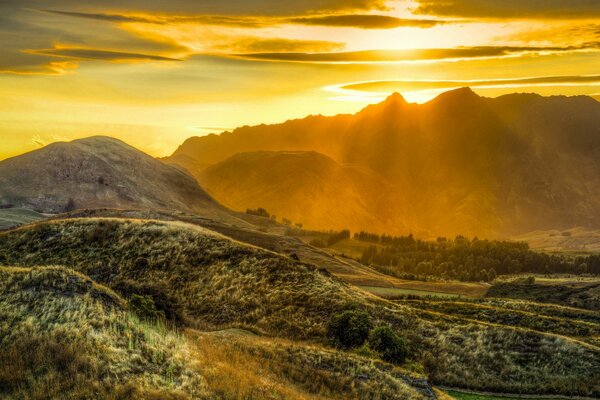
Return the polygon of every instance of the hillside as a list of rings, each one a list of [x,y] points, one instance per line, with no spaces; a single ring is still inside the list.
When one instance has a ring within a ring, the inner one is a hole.
[[[126,302],[109,289],[93,282],[85,276],[59,267],[29,268],[0,267],[0,366],[0,397],[7,399],[87,398],[150,399],[171,399],[204,398],[205,384],[194,368],[189,347],[183,338],[155,324],[142,322],[128,311]]]
[[[35,151],[0,162],[0,204],[26,208],[47,213],[58,213],[78,208],[93,207],[109,207],[120,208],[136,206],[140,208],[171,209],[200,212],[219,208],[218,204],[200,188],[195,180],[184,172],[163,163],[116,139],[105,137],[92,137],[70,142],[57,142]]]
[[[361,221],[364,230],[393,233],[423,232],[432,236],[461,234],[485,236],[503,236],[548,229],[568,229],[576,225],[591,228],[600,226],[600,103],[589,97],[546,97],[528,94],[514,94],[492,99],[481,97],[466,88],[444,93],[426,104],[409,104],[397,93],[381,103],[369,106],[354,115],[313,116],[276,125],[244,127],[217,135],[190,138],[176,150],[171,159],[187,167],[201,180],[205,170],[222,171],[223,164],[233,169],[232,161],[227,159],[235,154],[262,151],[315,151],[334,160],[341,165],[350,165],[371,172],[375,183],[363,187],[364,209],[368,210],[363,219],[372,216],[380,222]],[[246,169],[221,176],[218,188],[229,188],[228,199],[236,199],[236,207],[243,209],[249,192],[243,185],[238,189],[230,178],[251,177],[258,191],[267,197],[273,180],[271,173],[260,182],[259,177],[265,171],[258,165],[243,164]],[[319,181],[301,180],[297,183],[308,202]],[[342,211],[333,204],[319,211],[321,216],[343,221]],[[301,214],[298,209],[303,202],[294,201],[281,206],[281,216]],[[285,184],[276,179],[277,187],[293,187],[297,176],[294,170],[286,176],[281,168]],[[280,192],[274,191],[264,202],[275,203]],[[381,207],[376,201],[386,195],[387,207]],[[390,184],[383,189],[379,183],[382,179]],[[217,201],[221,190],[214,190]],[[202,165],[214,165],[206,170]]]
[[[330,229],[349,229],[356,230],[361,227],[374,225],[387,226],[387,230],[394,230],[392,226],[386,224],[385,199],[391,188],[385,180],[359,168],[342,166],[327,156],[314,152],[251,152],[236,154],[223,161],[204,169],[193,168],[200,183],[213,197],[218,198],[221,203],[233,209],[242,210],[261,207],[265,208],[272,214],[302,223],[308,227],[322,227],[326,226]],[[337,210],[333,214],[330,210]]]
[[[407,339],[411,363],[421,364],[434,383],[457,387],[504,392],[598,395],[598,348],[556,334],[466,320],[457,321],[434,313],[422,314],[410,308],[376,298],[333,277],[325,270],[263,249],[243,244],[197,226],[176,222],[91,218],[74,219],[37,223],[0,234],[0,264],[28,267],[50,265],[63,265],[89,275],[93,279],[110,287],[124,297],[135,295],[148,296],[170,320],[196,330],[243,328],[259,334],[284,340],[307,340],[326,347],[325,329],[332,315],[349,307],[365,310],[376,324],[388,324]],[[327,354],[308,356],[304,351],[297,356],[311,365],[319,365]],[[331,370],[331,365],[326,362],[322,367]]]

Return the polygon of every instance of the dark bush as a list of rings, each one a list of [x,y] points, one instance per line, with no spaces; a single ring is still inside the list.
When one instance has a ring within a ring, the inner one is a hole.
[[[162,320],[166,319],[164,311],[157,309],[154,301],[152,297],[146,295],[142,295],[132,294],[129,300],[129,308],[133,311],[139,316],[143,318],[156,321],[158,320]]]
[[[379,326],[370,333],[368,341],[369,347],[380,354],[383,360],[395,364],[402,364],[406,358],[407,352],[406,344],[403,338],[399,336],[388,326]]]
[[[347,310],[333,316],[328,326],[328,337],[333,341],[336,346],[347,349],[358,347],[365,343],[368,337],[372,326],[369,315],[366,312],[358,310]]]

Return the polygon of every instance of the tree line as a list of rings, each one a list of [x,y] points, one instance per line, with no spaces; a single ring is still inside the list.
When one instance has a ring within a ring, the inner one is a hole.
[[[417,279],[424,276],[432,276],[447,279],[455,279],[465,281],[490,281],[500,274],[535,273],[547,274],[554,273],[589,274],[600,274],[600,255],[580,256],[554,255],[535,252],[530,249],[527,243],[490,240],[470,239],[460,235],[453,239],[439,238],[435,241],[424,241],[416,239],[411,235],[396,237],[359,232],[354,235],[355,239],[374,243],[364,250],[360,259],[363,264],[370,265],[385,273],[407,279]]]

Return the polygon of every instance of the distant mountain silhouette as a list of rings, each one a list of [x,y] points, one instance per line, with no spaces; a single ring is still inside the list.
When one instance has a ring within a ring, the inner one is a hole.
[[[281,215],[301,215],[306,206],[299,194],[305,192],[305,202],[316,201],[315,192],[328,193],[334,189],[341,199],[348,196],[349,184],[343,184],[345,193],[327,172],[315,177],[313,183],[307,174],[299,180],[298,171],[307,170],[311,161],[305,160],[305,168],[299,167],[299,159],[290,170],[280,154],[270,173],[265,173],[265,161],[245,162],[235,171],[236,159],[224,161],[237,153],[273,151],[282,152],[314,151],[333,159],[342,169],[349,164],[374,177],[373,183],[356,192],[361,201],[349,204],[349,210],[329,202],[319,201],[322,207],[305,222],[313,228],[327,228],[334,221],[368,230],[393,232],[422,231],[434,235],[465,234],[499,236],[536,230],[579,226],[600,227],[600,103],[590,97],[544,97],[532,94],[512,94],[493,99],[480,97],[467,87],[444,93],[424,105],[409,104],[397,92],[379,104],[371,105],[354,115],[312,116],[275,125],[244,127],[218,135],[190,138],[179,147],[170,159],[188,168],[218,198],[237,208],[256,205],[250,201],[250,193],[262,193],[254,200],[276,205]],[[276,188],[295,187],[298,194],[290,201]],[[366,210],[361,217],[347,217],[360,209]],[[242,183],[246,178],[252,182],[252,190]],[[207,169],[203,165],[218,164]]]
[[[24,207],[47,213],[57,213],[76,208],[87,208],[104,207],[123,208],[130,207],[192,211],[221,207],[205,191],[200,188],[195,179],[188,174],[165,164],[142,152],[116,139],[107,137],[92,137],[70,142],[60,142],[51,144],[41,149],[0,162],[0,204],[10,204],[17,207]]]

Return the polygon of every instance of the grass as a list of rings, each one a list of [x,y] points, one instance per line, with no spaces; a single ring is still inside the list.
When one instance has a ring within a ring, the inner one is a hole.
[[[498,396],[483,394],[478,394],[461,392],[457,391],[448,390],[447,393],[453,398],[457,400],[523,400],[523,397],[509,397],[501,396],[503,397]],[[535,400],[557,400],[556,398],[552,399],[553,398],[537,397],[536,396]]]
[[[156,323],[141,321],[127,310],[126,302],[109,289],[97,284],[80,274],[58,267],[24,269],[0,267],[0,379],[0,397],[8,399],[46,399],[50,398],[189,399],[202,397],[203,383],[192,367],[193,361],[189,358],[187,345],[180,335]]]
[[[371,399],[424,399],[431,396],[430,388],[426,386],[418,386],[419,378],[408,372],[377,361],[332,349],[287,340],[261,337],[233,332],[204,333],[190,330],[187,335],[196,346],[195,358],[207,361],[203,374],[211,391],[229,399],[277,399],[281,398],[300,399],[346,399],[350,398]]]
[[[542,280],[536,279],[534,284],[527,284],[521,279],[496,283],[490,288],[486,294],[487,297],[500,298],[510,298],[526,300],[544,303],[549,303],[572,307],[588,309],[589,310],[600,311],[600,279],[581,279],[579,280],[560,278],[558,279],[548,279]]]
[[[435,297],[448,298],[458,298],[462,295],[451,293],[435,292],[423,290],[410,289],[396,288],[382,287],[370,286],[358,286],[362,289],[369,292],[381,297],[387,298],[391,298],[403,296]]]
[[[23,266],[64,265],[85,274],[125,296],[132,294],[151,296],[158,308],[172,319],[190,328],[206,330],[233,328],[244,328],[256,333],[286,340],[307,341],[315,345],[326,346],[325,327],[333,314],[351,304],[368,312],[375,324],[388,324],[406,339],[409,347],[409,363],[424,369],[433,383],[485,391],[600,395],[598,359],[600,352],[556,334],[535,332],[524,328],[447,318],[444,314],[427,312],[393,303],[353,288],[321,268],[262,249],[240,243],[196,226],[175,222],[88,218],[44,222],[0,234],[0,264]],[[275,368],[292,368],[294,362],[282,364]],[[302,384],[300,378],[293,378],[294,383]]]
[[[0,230],[4,230],[12,228],[21,225],[34,222],[45,218],[43,215],[34,211],[25,209],[17,208],[11,208],[7,209],[0,209]]]
[[[497,305],[484,304],[473,301],[469,302],[461,301],[413,300],[408,300],[401,303],[422,310],[436,312],[466,319],[480,321],[488,323],[519,327],[535,330],[544,333],[552,333],[573,338],[587,342],[596,346],[600,345],[600,324],[579,319],[579,315],[575,313],[568,317],[564,315],[552,316],[538,312],[538,307],[532,302],[527,309],[518,309]]]

